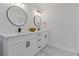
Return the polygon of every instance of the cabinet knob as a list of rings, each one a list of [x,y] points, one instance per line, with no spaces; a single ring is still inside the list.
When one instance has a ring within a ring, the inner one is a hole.
[[[27,48],[30,47],[30,41],[28,41],[27,40],[26,45]]]
[[[45,34],[45,38],[47,38],[47,34]]]

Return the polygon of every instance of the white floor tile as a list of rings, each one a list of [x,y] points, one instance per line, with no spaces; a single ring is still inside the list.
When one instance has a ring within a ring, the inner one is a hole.
[[[63,50],[49,45],[46,46],[46,47],[39,52],[37,56],[75,56],[72,52],[66,51]]]

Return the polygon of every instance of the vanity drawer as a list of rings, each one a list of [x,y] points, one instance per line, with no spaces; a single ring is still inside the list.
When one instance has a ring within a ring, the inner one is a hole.
[[[37,33],[35,34],[23,36],[21,36],[10,38],[8,40],[9,45],[12,45],[20,42],[28,39],[40,38],[41,37],[41,33]]]
[[[48,32],[43,32],[41,36],[43,37],[41,38],[48,39]]]
[[[49,33],[45,32],[43,33],[42,33],[40,38],[37,38],[37,40],[38,42],[36,43],[41,43],[48,42],[48,34]]]
[[[48,44],[48,38],[40,37],[42,38],[38,38],[36,41],[35,39],[35,49],[36,51],[40,51],[44,46]]]
[[[35,43],[37,46],[42,45],[44,45],[48,43],[48,39],[42,38],[40,39]]]
[[[38,51],[39,51],[44,48],[45,45],[46,47],[47,43],[48,42],[44,43],[40,43],[36,44],[35,49],[37,52],[36,54],[35,55],[39,54],[38,53]]]

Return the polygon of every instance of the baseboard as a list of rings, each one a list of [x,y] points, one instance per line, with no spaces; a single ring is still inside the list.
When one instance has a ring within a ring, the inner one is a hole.
[[[77,54],[75,53],[75,49],[68,48],[60,45],[62,45],[52,44],[52,46],[53,46],[60,49],[62,49],[62,50],[67,51],[73,53],[75,55]],[[51,44],[50,44],[51,45]]]

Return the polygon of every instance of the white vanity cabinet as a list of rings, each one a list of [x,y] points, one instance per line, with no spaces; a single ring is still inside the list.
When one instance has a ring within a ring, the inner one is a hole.
[[[0,47],[0,57],[1,55],[1,45]]]
[[[42,32],[38,32],[27,34],[16,35],[11,37],[7,37],[6,39],[5,36],[2,40],[3,44],[2,42],[2,55],[11,56],[31,56],[36,55],[46,44],[47,46],[48,38],[48,31],[40,31]]]

